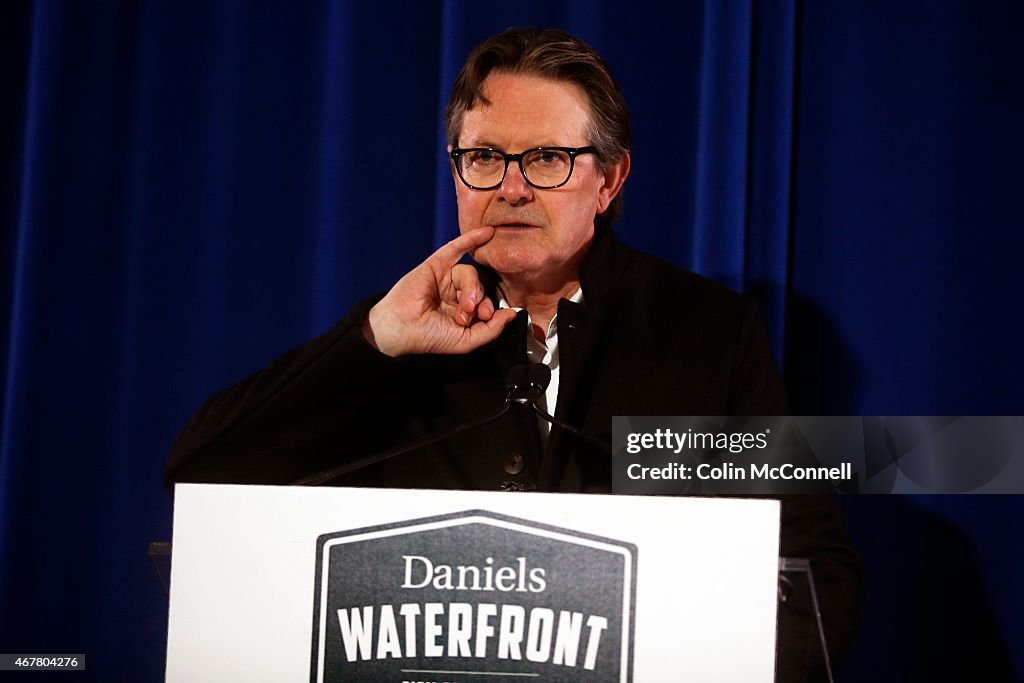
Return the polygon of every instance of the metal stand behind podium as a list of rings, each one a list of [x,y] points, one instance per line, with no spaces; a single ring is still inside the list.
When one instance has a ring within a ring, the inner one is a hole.
[[[812,568],[808,559],[780,557],[779,562],[779,577],[778,598],[780,611],[784,609],[791,598],[800,590],[799,584],[806,585],[817,631],[819,644],[829,683],[834,683],[834,677],[827,644]]]

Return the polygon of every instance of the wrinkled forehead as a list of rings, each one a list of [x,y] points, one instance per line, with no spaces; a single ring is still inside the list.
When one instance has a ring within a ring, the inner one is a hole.
[[[573,82],[547,78],[535,75],[497,72],[489,75],[482,84],[481,90],[486,101],[477,100],[463,115],[461,130],[458,139],[460,146],[499,146],[514,152],[508,145],[520,145],[524,148],[542,146],[581,146],[588,143],[591,114],[589,100],[584,90]]]

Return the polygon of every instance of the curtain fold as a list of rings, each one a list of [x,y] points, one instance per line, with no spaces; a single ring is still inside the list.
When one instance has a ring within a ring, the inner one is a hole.
[[[751,117],[753,3],[748,0],[725,1],[705,4],[702,43],[698,139],[695,200],[696,204],[691,232],[693,243],[692,270],[707,274],[737,290],[743,289],[748,201],[749,156]]]
[[[744,234],[744,286],[759,302],[779,364],[783,366],[782,351],[785,347],[786,302],[789,283],[790,248],[794,219],[792,208],[795,192],[793,184],[793,155],[798,127],[797,84],[799,79],[798,40],[799,13],[796,0],[773,2],[769,10],[763,5],[757,5],[753,16],[752,75],[749,135],[747,218]]]

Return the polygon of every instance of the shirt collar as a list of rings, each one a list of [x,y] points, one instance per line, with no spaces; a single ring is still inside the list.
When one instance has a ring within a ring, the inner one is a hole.
[[[497,293],[497,305],[499,309],[510,309],[518,312],[523,310],[522,307],[511,307],[499,291]],[[557,329],[556,322],[558,317],[556,313],[552,318],[546,331],[546,339],[550,340],[553,336],[557,336]],[[572,296],[568,297],[568,300],[579,305],[583,303],[583,294],[582,287],[578,287]],[[532,321],[527,311],[528,319],[528,323]]]

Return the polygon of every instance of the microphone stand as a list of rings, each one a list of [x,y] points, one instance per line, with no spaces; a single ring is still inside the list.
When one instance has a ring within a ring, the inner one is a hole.
[[[539,362],[525,366],[526,381],[529,385],[522,396],[511,398],[515,402],[521,404],[528,404],[535,414],[549,423],[566,431],[611,456],[613,451],[609,445],[556,418],[538,406],[537,401],[547,388],[551,378],[551,372],[549,367]]]
[[[597,439],[558,419],[539,408],[535,402],[531,402],[531,406],[534,412],[540,417],[549,423],[562,429],[570,433],[598,449],[611,456],[613,451],[608,444]]]
[[[515,405],[529,405],[533,412],[546,421],[567,431],[611,456],[610,446],[555,418],[537,406],[537,401],[547,388],[551,377],[550,369],[544,364],[524,364],[511,368],[507,381],[507,392],[504,404],[499,410],[476,421],[458,426],[444,432],[376,454],[364,457],[328,470],[303,477],[289,484],[297,486],[317,486],[350,473],[457,435],[467,430],[477,428],[501,418]]]
[[[290,485],[301,486],[317,486],[336,478],[423,447],[456,435],[466,430],[482,426],[498,419],[510,410],[512,402],[507,396],[504,405],[497,411],[479,420],[467,424],[459,425],[452,429],[435,435],[423,438],[410,444],[403,445],[378,454],[371,455],[320,473],[313,474],[291,482]],[[509,392],[510,396],[514,387]]]

